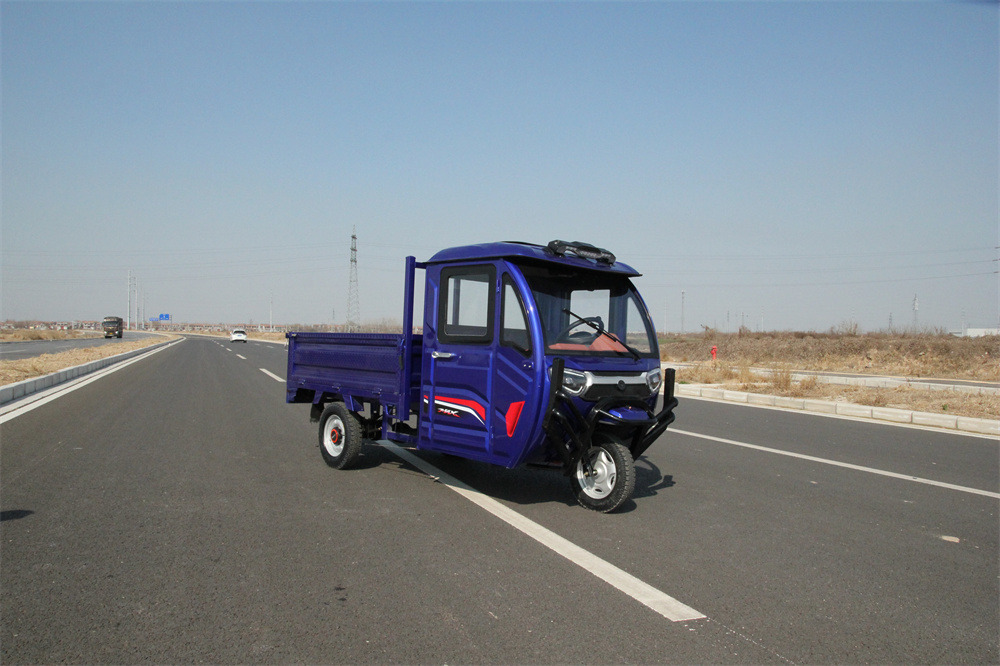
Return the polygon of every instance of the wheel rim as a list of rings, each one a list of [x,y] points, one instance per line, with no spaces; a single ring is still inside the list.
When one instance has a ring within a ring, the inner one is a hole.
[[[341,455],[344,449],[344,436],[345,432],[344,425],[340,417],[333,415],[327,419],[324,429],[323,440],[323,445],[328,454],[333,457],[337,457]]]
[[[617,469],[613,459],[607,451],[602,448],[597,448],[588,453],[589,461],[594,473],[585,477],[583,461],[577,464],[576,477],[582,491],[588,496],[595,499],[601,499],[609,496],[615,486],[617,478]]]

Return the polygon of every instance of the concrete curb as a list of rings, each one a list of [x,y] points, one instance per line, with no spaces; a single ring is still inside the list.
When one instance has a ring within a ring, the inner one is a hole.
[[[65,369],[46,375],[25,380],[0,387],[0,406],[32,394],[58,385],[71,380],[159,348],[176,341],[172,340],[166,340],[159,343],[121,354],[97,360]]]
[[[871,387],[876,388],[885,388],[906,387],[925,390],[938,391],[951,391],[974,394],[987,395],[995,395],[1000,393],[1000,388],[995,387],[973,386],[958,384],[934,383],[925,381],[908,379],[898,379],[890,377],[850,377],[822,375],[814,373],[792,372],[791,377],[792,381],[800,382],[809,378],[815,378],[822,383],[838,385]],[[765,377],[771,372],[766,370],[754,370]]]
[[[734,402],[759,406],[774,407],[858,418],[864,418],[900,424],[908,424],[955,430],[968,433],[1000,436],[1000,420],[981,419],[879,407],[871,407],[863,405],[811,399],[800,399],[727,390],[707,385],[676,385],[675,394],[679,396],[697,397]]]

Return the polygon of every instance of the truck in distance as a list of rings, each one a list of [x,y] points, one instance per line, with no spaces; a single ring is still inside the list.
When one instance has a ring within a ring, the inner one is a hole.
[[[328,465],[340,469],[350,467],[360,455],[363,439],[386,439],[414,447],[511,468],[525,464],[563,470],[580,505],[603,513],[617,509],[632,496],[636,482],[635,461],[674,421],[674,370],[661,371],[657,339],[645,304],[630,279],[640,274],[605,250],[580,242],[553,241],[545,246],[516,242],[499,242],[445,249],[421,264],[406,257],[403,335],[288,332],[287,403],[311,403],[310,419],[319,422],[319,451]],[[413,334],[415,270],[424,270],[423,334]],[[655,410],[662,389],[663,406]]]
[[[121,317],[109,316],[103,319],[102,324],[102,328],[104,332],[104,337],[109,338],[113,337],[122,338],[124,327],[124,322]]]

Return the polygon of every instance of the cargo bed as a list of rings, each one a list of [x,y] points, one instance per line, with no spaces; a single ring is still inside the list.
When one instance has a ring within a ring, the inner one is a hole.
[[[350,403],[361,400],[378,402],[392,417],[407,420],[412,405],[419,404],[421,335],[306,332],[288,333],[287,402],[319,405],[334,400]]]

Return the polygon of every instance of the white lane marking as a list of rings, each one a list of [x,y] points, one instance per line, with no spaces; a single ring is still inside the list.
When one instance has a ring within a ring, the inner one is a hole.
[[[34,409],[76,390],[105,376],[146,358],[184,340],[184,338],[175,341],[130,359],[112,365],[79,378],[56,386],[52,388],[34,395],[34,399],[27,403],[21,402],[6,406],[0,417],[0,424],[7,422]]]
[[[239,354],[236,354],[237,357],[243,360],[247,360],[245,359],[247,358]]]
[[[404,460],[533,539],[615,587],[669,620],[676,622],[702,619],[706,616],[635,577],[516,512],[499,502],[486,496],[388,440],[380,440],[379,444],[385,447]]]
[[[1000,493],[952,484],[858,465],[797,453],[762,446],[693,432],[670,428],[669,432],[765,452],[772,453],[829,465],[923,484],[933,486],[1000,499]]]
[[[263,368],[259,368],[259,370],[268,376],[280,382],[284,382],[284,379],[267,370]]]

